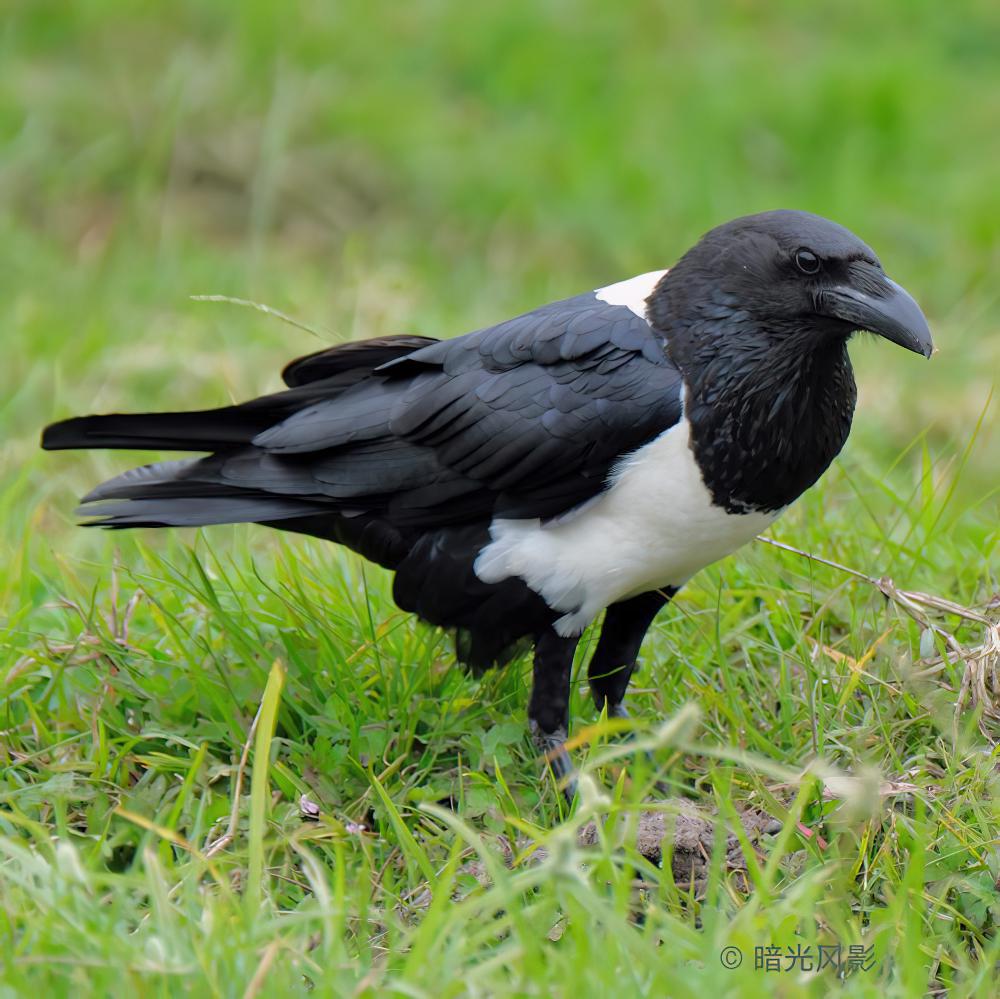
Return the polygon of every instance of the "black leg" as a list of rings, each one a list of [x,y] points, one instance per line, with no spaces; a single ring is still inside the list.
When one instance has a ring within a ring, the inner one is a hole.
[[[571,685],[571,672],[574,654],[579,637],[563,638],[550,628],[539,636],[535,645],[532,691],[528,710],[530,731],[534,742],[547,761],[555,777],[562,785],[567,801],[571,803],[576,789],[573,764],[565,747],[568,725],[568,710]]]
[[[645,635],[656,614],[672,597],[677,590],[665,589],[647,592],[608,607],[597,647],[589,664],[588,677],[594,702],[598,712],[606,707],[608,717],[628,717],[623,701]]]

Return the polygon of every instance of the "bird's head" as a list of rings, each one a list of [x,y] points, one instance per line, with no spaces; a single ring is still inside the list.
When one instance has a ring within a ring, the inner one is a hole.
[[[801,211],[779,210],[735,219],[708,232],[664,277],[649,299],[649,314],[655,325],[669,334],[676,332],[689,341],[685,346],[696,352],[725,340],[730,330],[764,334],[770,344],[789,338],[797,348],[846,341],[854,331],[869,331],[928,358],[934,349],[927,321],[913,297],[887,276],[873,250],[847,229],[822,217]]]

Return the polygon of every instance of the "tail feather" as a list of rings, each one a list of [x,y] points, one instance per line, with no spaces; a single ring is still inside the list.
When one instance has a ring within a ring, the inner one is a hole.
[[[243,488],[211,478],[214,470],[211,458],[161,462],[132,469],[103,483],[84,496],[76,512],[79,516],[97,519],[87,521],[86,526],[114,527],[163,526],[200,526],[225,523],[254,522],[301,517],[323,511],[324,506],[307,498],[277,495],[261,489]]]
[[[86,522],[85,526],[111,528],[158,527],[192,527],[223,524],[273,522],[315,514],[322,511],[323,507],[304,501],[260,494],[251,494],[245,497],[217,496],[191,496],[162,499],[157,497],[116,501],[103,501],[82,506],[76,511],[79,516],[92,516],[97,518]]]
[[[214,410],[168,413],[93,415],[73,418],[50,425],[42,432],[42,447],[48,450],[97,448],[102,449],[157,449],[191,451],[210,451],[246,443],[275,422],[275,413],[266,409],[256,410],[243,406],[234,406]]]
[[[145,497],[153,489],[159,495],[170,495],[173,486],[190,489],[190,484],[177,482],[178,478],[185,472],[198,464],[199,459],[186,459],[182,460],[162,462],[136,467],[118,475],[100,484],[80,499],[81,506],[109,499],[133,499]],[[181,495],[175,491],[173,495]]]
[[[339,344],[291,362],[282,373],[288,389],[240,404],[210,410],[160,413],[91,415],[68,419],[48,426],[43,432],[41,445],[45,449],[159,449],[189,451],[215,451],[249,443],[258,435],[314,402],[334,398],[368,376],[379,366],[438,341],[428,337],[401,335]]]
[[[291,467],[276,476],[270,457],[253,445],[255,439],[299,411],[317,403],[335,399],[371,375],[376,367],[436,341],[424,337],[400,336],[338,345],[292,363],[285,371],[286,390],[227,407],[191,412],[89,415],[53,423],[42,432],[43,449],[121,449],[207,452],[210,457],[157,463],[133,469],[96,487],[82,501],[79,514],[93,518],[88,527],[188,526],[242,522],[281,521],[331,513],[331,502],[319,502],[315,495],[295,495],[298,482]],[[226,481],[223,469],[228,461],[243,471],[240,483]],[[251,475],[238,462],[244,450],[250,456]]]

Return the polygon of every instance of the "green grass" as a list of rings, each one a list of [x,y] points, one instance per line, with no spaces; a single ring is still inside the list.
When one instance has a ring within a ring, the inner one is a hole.
[[[755,946],[873,945],[877,967],[847,978],[844,995],[993,995],[1000,956],[997,750],[969,706],[955,716],[963,664],[928,665],[940,643],[864,580],[760,543],[700,574],[654,625],[631,700],[654,759],[605,760],[601,729],[588,758],[596,793],[567,818],[524,738],[528,662],[473,680],[454,668],[448,639],[394,609],[386,574],[330,547],[245,526],[185,534],[84,532],[73,527],[73,500],[132,456],[39,454],[37,432],[48,420],[85,411],[211,405],[276,387],[281,364],[318,346],[316,337],[253,311],[189,298],[206,292],[264,301],[337,339],[406,331],[453,335],[569,293],[669,263],[712,223],[777,205],[812,209],[855,228],[926,308],[941,352],[929,363],[871,339],[853,345],[861,396],[853,437],[834,469],[773,528],[772,537],[868,574],[983,610],[997,592],[1000,326],[1000,131],[1000,16],[991,2],[771,3],[316,4],[34,3],[15,5],[0,24],[0,292],[4,362],[0,372],[0,762],[0,995],[134,995],[828,995],[834,975],[754,970]],[[657,777],[723,816],[749,801],[787,820],[742,885],[716,861],[703,898],[619,844]],[[931,613],[966,648],[984,640],[981,625]],[[498,837],[546,848],[504,867]],[[604,825],[599,847],[576,848],[576,830],[596,814]],[[595,719],[582,683],[571,705],[577,731]],[[877,777],[909,784],[908,793],[879,796]],[[720,965],[724,946],[744,952],[738,971]],[[320,808],[319,822],[300,819],[301,795]],[[823,849],[797,832],[798,820],[827,841]],[[488,875],[481,886],[469,872],[474,856]]]

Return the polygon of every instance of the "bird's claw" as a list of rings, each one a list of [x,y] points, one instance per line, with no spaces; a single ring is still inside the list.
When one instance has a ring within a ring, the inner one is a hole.
[[[566,729],[561,726],[551,732],[544,732],[536,721],[531,721],[530,726],[532,741],[545,761],[568,804],[572,805],[577,789],[577,773],[571,757],[565,746],[567,735]]]

